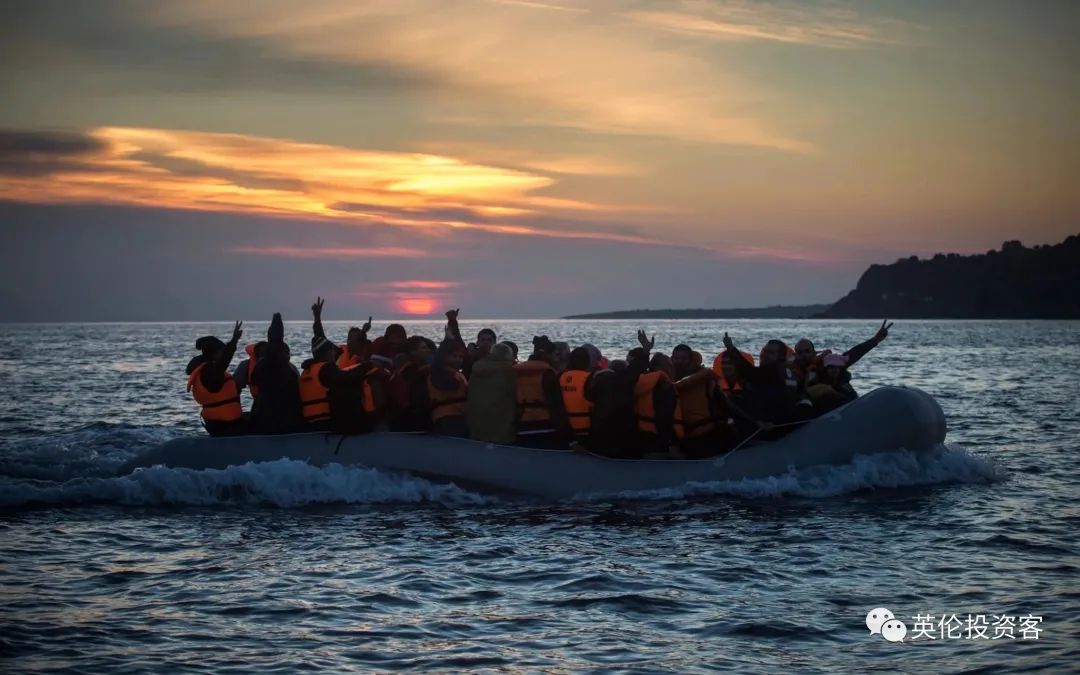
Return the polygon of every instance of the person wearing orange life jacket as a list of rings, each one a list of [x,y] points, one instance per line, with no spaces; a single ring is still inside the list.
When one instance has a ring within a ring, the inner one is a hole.
[[[341,370],[337,365],[339,348],[323,336],[312,336],[312,357],[304,362],[298,385],[303,415],[309,431],[326,431],[346,435],[369,433],[372,429],[372,419],[365,407],[365,393],[364,382],[368,372],[362,365]]]
[[[718,376],[721,389],[730,395],[734,392],[740,392],[743,388],[743,383],[739,376],[739,372],[729,357],[728,353],[725,349],[715,357],[712,368],[713,372]],[[750,365],[754,365],[754,360],[753,355],[748,352],[740,351],[739,353],[744,361]]]
[[[214,336],[203,336],[194,343],[201,354],[193,358],[186,367],[187,378],[187,388],[201,407],[201,417],[205,428],[211,436],[224,436],[246,434],[247,426],[240,402],[239,392],[233,379],[227,370],[242,334],[242,322],[236,321],[230,342],[226,343]]]
[[[677,394],[675,418],[675,431],[683,453],[688,458],[697,459],[712,456],[730,449],[747,436],[762,429],[768,430],[769,425],[760,422],[747,413],[726,394],[720,384],[720,376],[711,370],[700,366],[695,366],[674,384]]]
[[[356,368],[362,368],[365,373],[363,381],[363,407],[365,412],[371,420],[374,430],[381,431],[388,430],[390,411],[390,384],[393,362],[388,358],[375,354],[368,360],[344,369],[349,370]]]
[[[559,381],[563,403],[572,435],[572,448],[586,450],[590,444],[591,421],[593,404],[589,397],[592,372],[590,366],[590,354],[584,347],[577,347],[570,352],[567,361],[567,368],[559,376]]]
[[[634,383],[634,405],[637,424],[639,452],[644,454],[667,453],[676,456],[680,455],[674,432],[674,418],[676,403],[676,394],[670,378],[664,371],[641,369],[640,363],[650,363],[649,352],[655,344],[655,338],[648,338],[643,331],[639,331],[638,338],[640,347],[630,351],[627,358],[628,368],[643,370]],[[675,360],[671,359],[673,371],[677,373]]]
[[[252,343],[245,346],[244,350],[248,357],[237,364],[232,373],[233,378],[239,391],[248,388],[253,400],[258,394],[258,386],[249,386],[250,377],[253,372],[258,359],[264,354],[267,342],[261,341],[256,343]]]
[[[346,343],[338,345],[338,359],[337,364],[340,369],[358,365],[369,357],[371,353],[371,344],[366,336],[371,327],[372,319],[370,315],[367,321],[362,327],[351,326],[348,331]],[[321,319],[322,313],[325,303],[325,299],[318,297],[311,307],[313,315],[313,335],[317,337],[327,337],[324,330]]]
[[[446,311],[447,322],[444,338],[434,354],[427,382],[428,395],[431,403],[431,420],[433,434],[465,438],[469,436],[467,417],[468,383],[461,370],[466,358],[466,347],[460,335],[457,318],[460,309]]]
[[[649,370],[663,372],[669,379],[674,380],[675,376],[674,364],[669,356],[660,352],[651,355],[649,362]]]
[[[546,336],[537,336],[533,341],[535,351],[526,362],[513,366],[516,384],[517,414],[517,444],[528,447],[557,448],[567,447],[571,436],[562,400],[562,394],[557,375],[551,363],[554,346]]]

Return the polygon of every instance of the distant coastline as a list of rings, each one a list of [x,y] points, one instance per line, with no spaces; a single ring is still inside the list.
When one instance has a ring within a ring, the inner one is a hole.
[[[974,255],[938,254],[927,260],[912,256],[888,265],[872,265],[860,278],[855,289],[820,314],[820,318],[1000,319],[1080,319],[1080,236],[1074,234],[1058,244],[1026,247],[1019,241],[1006,241],[1000,249]]]
[[[708,309],[638,309],[568,315],[563,319],[783,319],[806,318],[835,319],[860,318],[951,319],[1080,319],[1080,235],[1071,235],[1059,244],[1026,247],[1019,241],[1006,241],[1000,249],[977,255],[938,254],[927,260],[912,256],[888,265],[872,264],[859,279],[856,288],[835,303],[814,305],[778,305],[754,308]]]
[[[561,318],[565,319],[733,319],[737,318],[754,319],[779,318],[808,318],[826,311],[831,306],[828,304],[817,304],[813,305],[781,305],[753,308],[709,309],[638,309],[570,315]]]

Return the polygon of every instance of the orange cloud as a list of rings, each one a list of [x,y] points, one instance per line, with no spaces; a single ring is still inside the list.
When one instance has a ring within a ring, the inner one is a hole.
[[[341,259],[393,257],[411,258],[430,257],[431,253],[421,249],[401,247],[309,247],[284,246],[246,247],[231,248],[230,252],[257,255],[302,259]]]
[[[899,44],[910,40],[917,27],[912,24],[892,18],[864,17],[853,11],[840,8],[818,7],[812,8],[764,3],[707,3],[686,1],[674,4],[675,10],[667,9],[630,11],[626,16],[645,25],[669,31],[717,39],[747,41],[752,40],[841,49],[865,47],[880,44]]]
[[[422,228],[433,234],[455,230],[474,230],[511,235],[600,240],[627,243],[662,243],[638,235],[594,230],[579,222],[576,228],[542,227],[514,220],[525,216],[561,219],[563,214],[616,216],[620,208],[535,193],[556,183],[545,175],[474,163],[441,155],[372,151],[237,134],[117,127],[103,127],[86,132],[94,150],[82,150],[44,171],[13,173],[0,186],[0,198],[37,203],[105,203],[312,218],[371,225]],[[424,255],[413,249],[306,248],[302,247],[250,247],[239,252],[288,257],[335,258]],[[642,211],[641,207],[628,207],[624,212]]]
[[[447,289],[456,287],[461,285],[462,282],[448,281],[409,280],[411,281],[395,281],[383,283],[387,287],[397,289]]]

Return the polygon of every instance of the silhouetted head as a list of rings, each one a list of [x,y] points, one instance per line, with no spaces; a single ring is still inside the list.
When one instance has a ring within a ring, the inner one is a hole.
[[[801,367],[807,367],[814,361],[816,354],[815,346],[809,339],[803,338],[796,342],[794,349],[795,353],[794,358],[794,362]]]
[[[723,376],[727,382],[731,385],[741,382],[738,371],[733,360],[726,351],[721,353],[721,369]]]
[[[486,358],[491,360],[509,363],[513,362],[515,358],[515,353],[508,343],[503,342],[494,345]]]
[[[583,347],[579,347],[572,350],[569,355],[567,362],[567,370],[592,371],[592,361],[588,350]]]
[[[354,355],[362,355],[365,350],[366,335],[360,328],[353,326],[348,331],[346,343],[350,353]]]
[[[505,344],[511,349],[514,362],[518,359],[519,350],[517,345],[513,342],[508,340],[504,340],[501,344]]]
[[[461,370],[466,356],[466,348],[459,342],[455,342],[448,353],[446,354],[444,362],[446,366],[454,370]]]
[[[819,381],[824,383],[833,385],[842,383],[846,381],[850,378],[847,369],[849,359],[845,356],[836,354],[830,354],[824,358],[822,371],[819,375]]]
[[[482,328],[477,335],[476,344],[479,355],[483,356],[490,352],[497,342],[497,337],[495,331],[489,328]]]
[[[554,354],[556,347],[554,343],[545,335],[535,336],[532,341],[534,352]]]
[[[225,343],[215,336],[203,336],[195,341],[195,348],[200,351],[205,359],[210,360],[216,360],[224,357]]]
[[[761,366],[766,367],[785,366],[787,361],[787,346],[783,341],[776,339],[768,341],[762,351],[761,358]]]
[[[400,345],[405,343],[408,338],[405,328],[400,324],[391,324],[386,327],[384,334],[384,337],[386,341],[393,345]]]
[[[410,360],[418,364],[425,364],[430,363],[435,351],[435,346],[432,341],[422,336],[418,336],[414,335],[406,339],[404,343],[405,349],[408,354]]]
[[[691,373],[694,369],[693,358],[693,351],[687,344],[679,344],[672,350],[671,357],[671,366],[676,379],[680,379]]]
[[[674,371],[672,365],[672,359],[666,355],[658,352],[652,355],[649,364],[649,370],[657,372],[664,372],[670,378],[674,379]]]
[[[649,352],[642,348],[638,347],[630,350],[627,355],[627,361],[628,365],[635,365],[643,370],[648,367]]]

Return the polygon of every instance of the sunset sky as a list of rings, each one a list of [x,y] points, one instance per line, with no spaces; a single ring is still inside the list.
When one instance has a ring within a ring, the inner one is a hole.
[[[257,320],[276,310],[303,320],[315,295],[326,295],[328,318],[421,316],[461,305],[463,316],[512,318],[643,307],[735,307],[834,301],[851,289],[868,264],[939,252],[982,252],[1009,239],[1051,244],[1080,231],[1080,2],[974,0],[843,2],[408,0],[93,2],[5,2],[0,8],[0,320]]]

